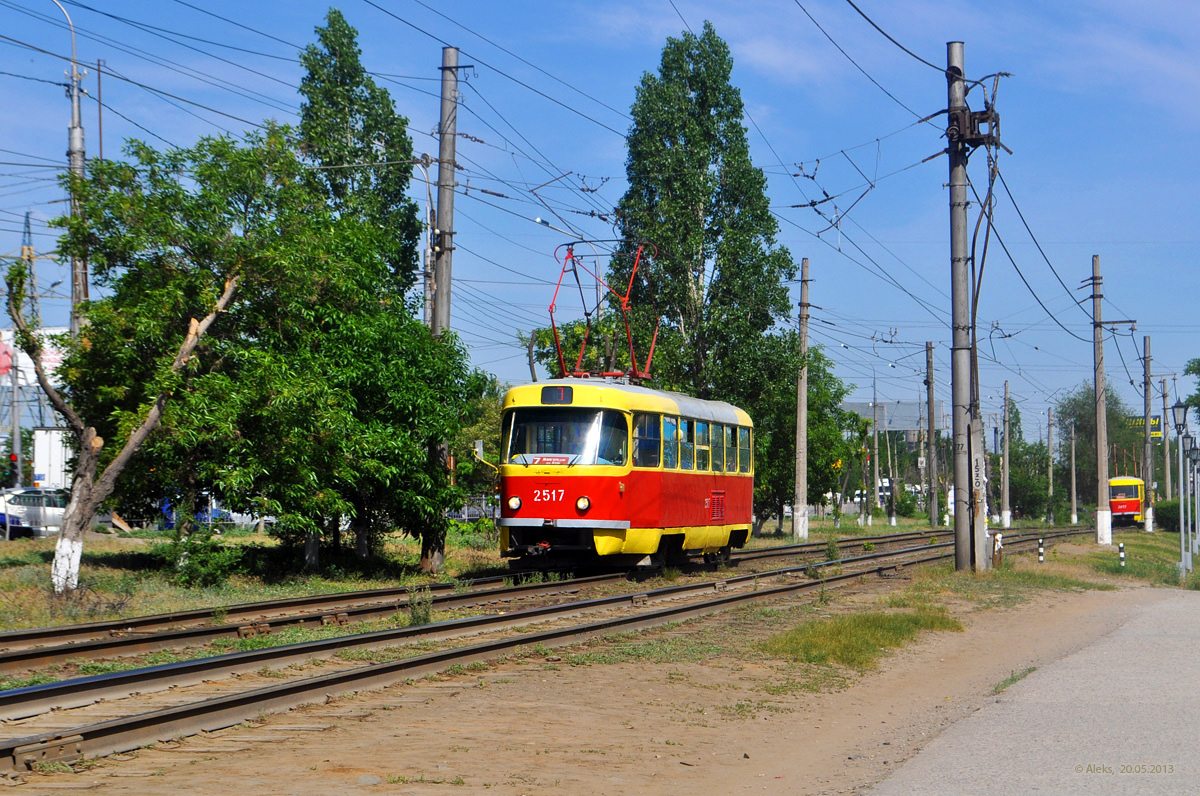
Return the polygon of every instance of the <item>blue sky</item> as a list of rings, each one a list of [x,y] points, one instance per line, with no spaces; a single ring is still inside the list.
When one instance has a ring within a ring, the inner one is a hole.
[[[916,121],[946,107],[946,86],[941,67],[948,40],[964,41],[968,77],[1004,72],[996,98],[1004,144],[999,169],[1046,257],[1041,254],[1002,187],[994,227],[1017,266],[992,238],[979,302],[983,414],[998,413],[1006,378],[1022,410],[1027,438],[1043,434],[1047,406],[1092,376],[1091,319],[1076,306],[1094,254],[1101,256],[1108,319],[1135,319],[1136,332],[1122,326],[1106,343],[1108,377],[1129,404],[1140,409],[1142,337],[1151,336],[1154,373],[1179,373],[1178,393],[1191,394],[1196,384],[1181,374],[1187,359],[1200,357],[1194,187],[1198,184],[1200,5],[1158,1],[970,2],[861,0],[857,5],[913,55],[888,41],[843,0],[757,0],[739,3],[656,0],[605,3],[349,0],[338,7],[359,31],[364,63],[410,120],[415,150],[437,155],[438,71],[443,43],[460,47],[465,80],[459,124],[460,193],[457,198],[452,323],[478,365],[513,383],[529,378],[516,332],[544,324],[559,268],[552,253],[568,237],[533,221],[538,216],[592,238],[612,238],[612,226],[586,212],[615,206],[624,188],[624,138],[637,81],[657,66],[665,39],[710,20],[732,49],[754,162],[766,172],[781,245],[812,262],[813,342],[823,345],[858,400],[867,400],[875,377],[882,402],[923,397],[924,343],[934,341],[939,398],[949,400],[949,268],[947,166],[942,150],[942,124]],[[115,158],[125,137],[178,146],[269,118],[294,123],[299,104],[297,47],[310,42],[328,7],[327,2],[62,1],[76,26],[78,60],[86,66],[104,58],[104,155]],[[63,211],[63,193],[52,178],[65,162],[69,104],[57,82],[64,80],[65,61],[0,39],[0,82],[7,110],[0,124],[0,254],[18,253],[24,213],[31,210],[37,250],[52,252],[55,238],[43,222]],[[61,56],[71,52],[65,18],[51,0],[0,0],[0,34]],[[84,100],[88,157],[100,150],[96,101]],[[66,300],[43,301],[47,323],[66,323]],[[987,170],[980,151],[971,163],[971,178],[983,193]],[[43,286],[63,278],[64,268],[46,260],[39,274]],[[824,193],[837,196],[818,213],[798,206]],[[413,197],[425,203],[424,179],[417,171]],[[116,74],[175,96],[173,100],[117,78]],[[83,87],[96,97],[95,69],[89,69]],[[978,88],[969,97],[973,109],[983,108]]]

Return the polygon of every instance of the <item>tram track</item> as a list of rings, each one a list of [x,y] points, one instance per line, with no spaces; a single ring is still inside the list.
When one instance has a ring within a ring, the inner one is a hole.
[[[576,594],[629,580],[625,573],[613,573],[538,583],[511,584],[501,575],[460,583],[432,584],[415,588],[400,587],[283,599],[92,623],[0,633],[0,675],[10,675],[57,665],[140,655],[161,650],[202,647],[223,639],[238,639],[275,634],[284,629],[296,627],[350,626],[360,622],[383,619],[410,611],[410,600],[427,589],[430,609],[443,612],[509,604]],[[732,559],[737,563],[783,558],[794,555],[824,554],[827,543],[811,542],[738,552]],[[928,533],[906,533],[837,540],[840,550],[849,550],[868,542],[875,545],[894,544],[929,537]],[[709,571],[702,564],[695,571]]]
[[[429,609],[442,612],[489,607],[496,609],[525,601],[551,599],[628,581],[626,573],[610,573],[546,582],[511,585],[502,575],[460,583],[432,584],[415,588],[399,587],[285,599],[92,623],[0,633],[0,675],[11,675],[58,666],[136,656],[168,649],[202,648],[224,639],[239,639],[276,634],[285,629],[342,626],[351,634],[355,623],[384,619],[410,611],[414,592],[428,591]],[[735,565],[812,554],[825,554],[827,543],[811,542],[736,552],[731,560]],[[930,531],[844,538],[836,541],[841,553],[867,546],[893,545],[924,538],[936,538],[938,533]],[[712,571],[705,565],[696,565],[695,572]]]
[[[265,712],[276,712],[346,692],[373,689],[472,662],[492,660],[513,653],[518,647],[567,645],[612,632],[629,631],[697,617],[756,601],[772,600],[823,588],[836,588],[864,576],[952,557],[952,541],[784,568],[770,573],[749,573],[712,581],[515,611],[504,615],[454,620],[431,625],[365,635],[351,643],[367,649],[488,632],[499,636],[460,647],[430,651],[365,666],[351,666],[327,673],[196,699],[183,695],[189,682],[208,688],[219,670],[228,672],[224,677],[312,660],[317,648],[301,644],[211,659],[0,692],[7,728],[29,727],[35,733],[0,742],[0,769],[25,769],[40,761],[67,760],[122,751],[156,741],[230,726]],[[137,700],[127,706],[133,713],[109,718],[77,716],[61,709],[68,704],[99,704],[111,712],[124,696],[140,695],[155,689],[185,696],[182,703],[153,707]],[[536,622],[546,623],[604,611],[610,616],[583,624],[573,624],[514,635],[511,628]],[[12,723],[15,715],[38,716],[56,708],[57,723],[38,731],[30,722]],[[849,570],[816,578],[797,579],[834,565]],[[1055,536],[1046,532],[1008,542],[1013,546]],[[351,636],[333,640],[344,650]],[[667,608],[646,608],[669,601]],[[767,579],[784,583],[763,585]]]

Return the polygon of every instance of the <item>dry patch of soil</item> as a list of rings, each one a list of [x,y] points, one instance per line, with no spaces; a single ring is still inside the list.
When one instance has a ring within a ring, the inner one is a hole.
[[[977,611],[961,605],[955,610],[966,631],[923,634],[917,642],[882,659],[880,666],[841,691],[777,693],[782,669],[772,664],[729,660],[570,666],[556,656],[509,661],[483,672],[406,685],[304,708],[257,723],[111,758],[82,773],[23,774],[22,792],[48,793],[84,789],[103,794],[173,794],[327,796],[331,794],[562,794],[829,794],[855,792],[876,783],[951,723],[994,699],[992,689],[1012,673],[1048,664],[1111,632],[1142,605],[1170,593],[1144,587],[1113,591],[1043,592],[1016,609]]]

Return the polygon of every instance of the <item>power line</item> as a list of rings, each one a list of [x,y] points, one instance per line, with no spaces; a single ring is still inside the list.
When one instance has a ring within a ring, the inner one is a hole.
[[[464,51],[459,51],[500,75],[536,94],[591,122],[624,138],[624,133],[543,92],[473,55]],[[362,0],[367,4],[394,19],[448,47],[453,46],[444,40],[425,30],[370,0]]]
[[[1075,305],[1079,307],[1082,312],[1090,318],[1087,311],[1080,303],[1075,300],[1073,292],[1068,287],[1048,257],[1029,225],[1005,181],[1003,174],[997,166],[996,173],[1008,197],[1030,237],[1057,280]]]
[[[125,44],[111,37],[93,33],[87,29],[75,25],[74,32],[83,38],[90,39],[107,45],[132,56],[177,73],[283,112],[295,114],[294,110],[285,105],[282,101],[252,89],[243,89],[232,82],[209,76],[200,71],[134,46]],[[0,0],[0,4],[44,22],[62,30],[69,30],[65,22],[54,17],[17,6],[7,0]],[[3,37],[12,41],[18,41],[9,37]]]
[[[414,2],[480,39],[573,91],[626,119],[631,120],[627,114],[578,88],[483,35],[457,21],[421,0],[413,0]]]
[[[897,47],[907,54],[921,63],[926,65],[940,73],[944,74],[946,70],[932,63],[917,55],[907,48],[902,45],[898,41],[885,31],[869,17],[851,0],[845,0],[853,9],[877,31]]]
[[[182,97],[177,95],[119,75],[107,69],[96,68],[98,72],[109,75],[114,78],[140,87],[152,92],[220,115],[260,129],[267,129],[263,125]],[[36,46],[0,33],[0,39],[17,46],[23,47],[64,61],[71,62],[72,58]]]
[[[899,99],[889,91],[856,62],[842,46],[820,25],[799,0],[793,0],[801,10],[818,29],[852,65],[862,73],[867,79],[884,93],[894,102],[914,116],[923,121],[922,116]]]

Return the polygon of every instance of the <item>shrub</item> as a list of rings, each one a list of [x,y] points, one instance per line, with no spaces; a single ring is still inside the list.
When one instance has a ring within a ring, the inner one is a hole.
[[[161,559],[165,568],[174,569],[173,580],[181,586],[213,586],[226,582],[230,576],[241,573],[243,569],[241,548],[224,546],[216,537],[202,533],[195,533],[185,538],[157,545],[152,552]]]
[[[831,538],[827,544],[825,554],[827,561],[833,562],[837,562],[841,560],[841,552],[836,538]]]
[[[1180,504],[1178,499],[1167,501],[1160,501],[1154,508],[1154,514],[1155,524],[1159,527],[1169,531],[1178,531],[1180,524]]]

